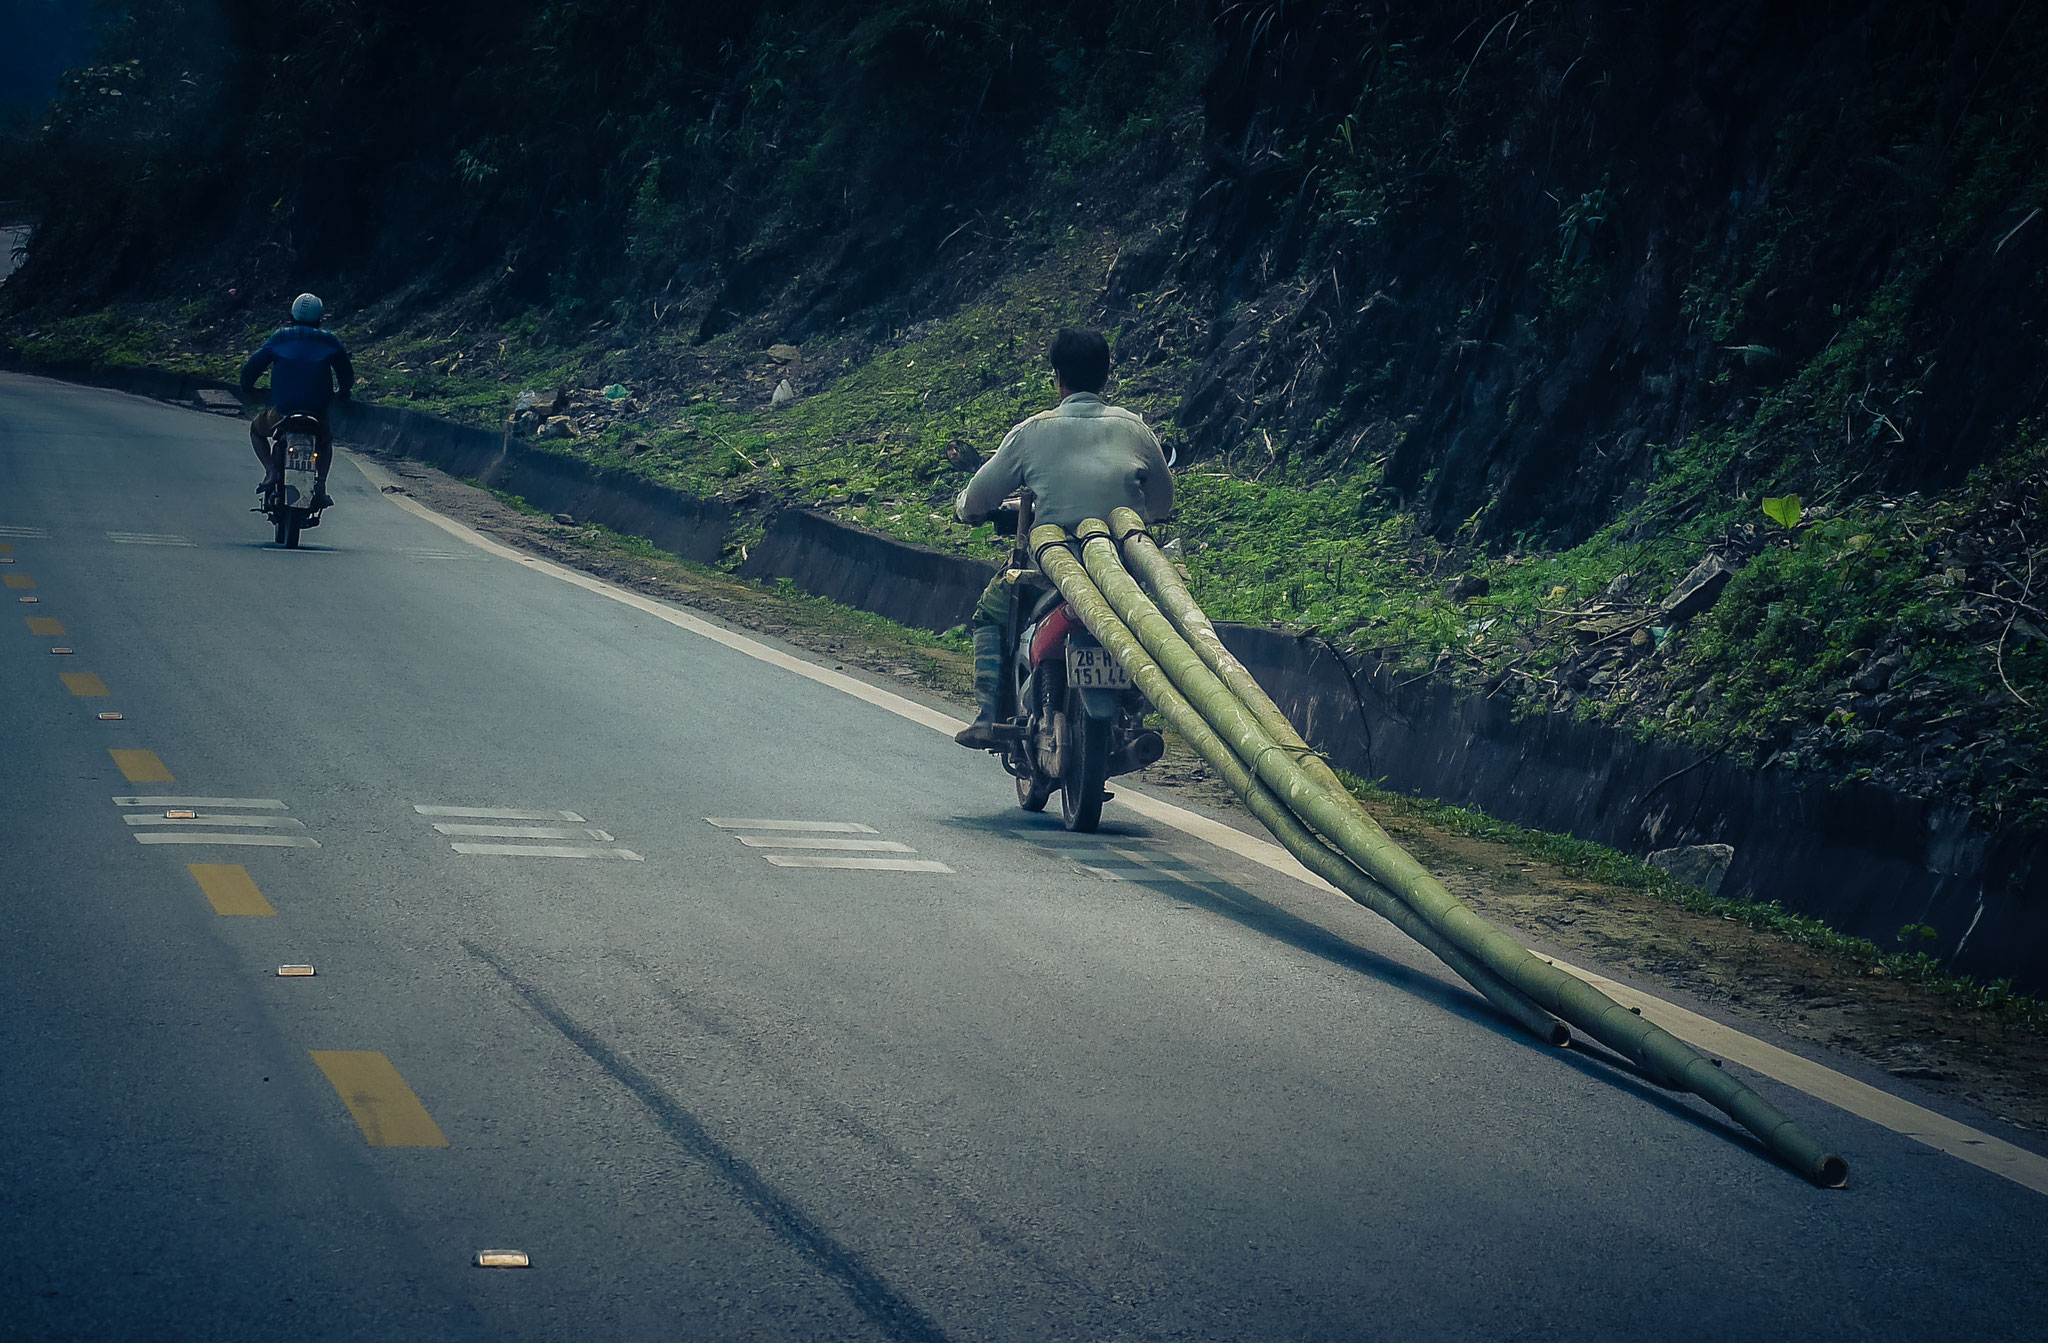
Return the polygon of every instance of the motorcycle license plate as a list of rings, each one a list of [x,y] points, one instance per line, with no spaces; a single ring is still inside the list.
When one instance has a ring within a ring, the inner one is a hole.
[[[1132,682],[1128,674],[1105,649],[1098,647],[1077,647],[1070,644],[1066,651],[1067,683],[1074,688],[1120,690],[1131,688]]]
[[[310,509],[318,487],[318,477],[314,471],[293,469],[289,465],[282,475],[281,490],[283,502],[290,507]]]

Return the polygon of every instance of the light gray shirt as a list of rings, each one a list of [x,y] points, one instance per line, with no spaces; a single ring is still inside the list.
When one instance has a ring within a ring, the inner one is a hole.
[[[1034,492],[1034,525],[1053,524],[1070,532],[1089,517],[1106,521],[1114,507],[1130,507],[1151,524],[1171,514],[1174,483],[1157,437],[1136,413],[1106,403],[1099,395],[1084,392],[1068,395],[1058,406],[1021,422],[1007,434],[995,455],[981,467],[956,500],[956,516],[965,521],[991,513],[1009,495],[1024,487]]]

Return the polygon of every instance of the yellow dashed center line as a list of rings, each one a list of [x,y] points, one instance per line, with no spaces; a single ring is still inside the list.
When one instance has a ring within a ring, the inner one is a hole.
[[[12,543],[0,542],[0,554],[12,554],[14,550]]]
[[[276,915],[276,910],[269,904],[243,866],[234,864],[191,863],[186,866],[218,915],[267,917]]]
[[[445,1147],[450,1144],[391,1062],[379,1051],[310,1051],[312,1059],[326,1076],[372,1146],[415,1147]]]
[[[23,574],[6,574],[4,578],[4,587],[12,589],[31,589],[36,586],[34,581],[30,576]]]
[[[110,749],[109,754],[126,779],[132,782],[175,782],[174,777],[153,751],[132,749]]]
[[[27,617],[26,621],[30,631],[34,635],[50,637],[64,637],[66,632],[61,622],[55,618]]]
[[[61,679],[74,697],[109,697],[110,691],[101,678],[95,673],[60,673]]]

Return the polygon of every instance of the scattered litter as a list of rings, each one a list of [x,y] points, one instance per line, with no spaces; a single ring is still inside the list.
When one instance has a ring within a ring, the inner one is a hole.
[[[771,397],[771,403],[775,406],[782,406],[794,400],[796,395],[787,378],[779,381]]]
[[[603,394],[606,399],[615,401],[627,399],[630,395],[630,390],[621,384],[613,383],[605,388]]]

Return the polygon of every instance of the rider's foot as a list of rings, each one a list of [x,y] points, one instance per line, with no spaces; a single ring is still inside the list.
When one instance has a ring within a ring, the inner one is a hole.
[[[334,501],[323,491],[315,494],[311,507],[316,510],[331,506]]]
[[[978,716],[975,721],[955,735],[955,743],[971,749],[988,751],[1000,749],[1000,744],[994,734],[995,722],[991,716]]]

